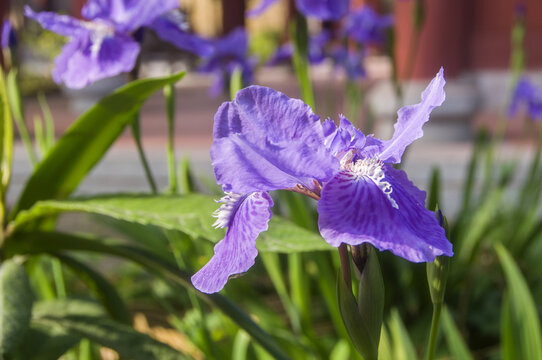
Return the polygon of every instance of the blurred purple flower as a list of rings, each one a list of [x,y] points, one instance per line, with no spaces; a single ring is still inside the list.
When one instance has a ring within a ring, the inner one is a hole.
[[[386,39],[386,30],[394,24],[393,16],[389,15],[380,15],[368,5],[364,5],[363,7],[348,15],[343,28],[343,34],[351,37],[357,42],[364,45],[383,44]]]
[[[334,63],[336,69],[344,69],[344,70],[349,80],[354,80],[365,77],[366,73],[364,66],[363,67],[364,54],[362,50],[350,51],[345,47],[344,46],[338,47],[333,50],[332,56]]]
[[[433,108],[441,105],[445,98],[443,73],[442,69],[422,94],[421,103],[400,108],[393,138],[383,141],[362,133],[342,116],[338,127],[329,119],[322,124],[308,105],[272,89],[258,86],[252,86],[239,91],[234,101],[223,103],[215,115],[214,134],[211,156],[217,181],[227,194],[221,201],[223,205],[216,212],[216,227],[228,227],[225,238],[215,246],[213,258],[192,277],[192,284],[202,292],[213,293],[221,290],[231,275],[245,272],[252,266],[257,255],[256,239],[261,232],[266,231],[271,214],[270,209],[273,203],[267,191],[282,189],[292,189],[318,199],[319,228],[324,240],[337,248],[341,243],[356,245],[367,242],[382,250],[387,250],[412,262],[430,262],[440,255],[453,256],[452,246],[432,212],[425,209],[425,193],[413,185],[404,172],[393,168],[392,164],[399,163],[406,146],[423,135],[422,126],[427,121]]]
[[[311,64],[317,64],[322,62],[325,58],[325,47],[331,39],[331,35],[330,31],[324,30],[320,32],[320,33],[309,38],[308,59]],[[294,51],[293,44],[287,43],[277,48],[274,54],[273,53],[267,63],[269,65],[276,65],[282,63],[291,63]]]
[[[132,35],[142,27],[149,27],[155,30],[159,37],[183,49],[199,53],[207,53],[211,47],[205,41],[187,33],[179,16],[169,12],[178,7],[178,0],[166,0],[162,1],[140,0],[129,1],[121,0],[89,0],[82,9],[82,15],[87,21],[50,12],[42,12],[36,13],[29,7],[25,7],[25,15],[40,23],[46,29],[70,38],[56,59],[53,74],[55,82],[62,83],[71,88],[82,88],[101,79],[113,76],[132,70],[135,65],[141,47]]]
[[[252,82],[253,70],[255,66],[255,62],[253,58],[248,58],[248,37],[244,28],[237,28],[225,36],[215,41],[212,45],[212,51],[207,55],[203,57],[203,61],[201,65],[198,69],[200,72],[211,73],[215,74],[215,81],[210,90],[210,95],[217,96],[223,91],[226,85],[226,81],[236,69],[240,69],[242,74],[243,84],[249,84]]]
[[[542,120],[542,92],[537,88],[528,80],[525,78],[521,78],[518,82],[513,95],[512,100],[508,109],[508,117],[515,117],[523,103],[526,108],[528,116],[534,120],[538,121]]]
[[[338,20],[347,14],[351,0],[296,0],[297,9],[305,16],[318,18],[322,20]],[[261,2],[254,8],[247,12],[248,16],[257,16],[264,12],[270,5],[274,4],[278,0],[261,0]]]
[[[15,33],[12,28],[11,23],[9,20],[5,20],[2,25],[1,42],[1,48],[3,49],[14,46],[16,44],[16,40]]]

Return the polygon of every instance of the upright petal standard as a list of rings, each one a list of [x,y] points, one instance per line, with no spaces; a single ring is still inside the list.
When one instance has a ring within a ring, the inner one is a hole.
[[[215,115],[214,138],[211,155],[217,181],[229,195],[217,215],[219,226],[229,226],[226,237],[215,247],[215,255],[208,264],[193,277],[193,284],[203,292],[217,292],[224,286],[229,275],[246,271],[252,264],[256,255],[255,240],[259,233],[266,230],[271,201],[267,194],[269,190],[286,189],[302,193],[318,200],[319,228],[324,239],[332,246],[370,244],[413,262],[430,262],[440,255],[453,256],[452,246],[432,212],[425,209],[425,193],[412,184],[404,172],[393,168],[391,164],[399,162],[406,146],[423,135],[422,128],[434,107],[441,105],[445,98],[442,68],[423,93],[421,103],[401,108],[392,140],[383,141],[361,132],[342,116],[338,127],[331,119],[322,123],[307,105],[272,89],[254,86],[239,91],[234,101],[224,103]],[[261,204],[253,200],[254,195],[269,200]]]

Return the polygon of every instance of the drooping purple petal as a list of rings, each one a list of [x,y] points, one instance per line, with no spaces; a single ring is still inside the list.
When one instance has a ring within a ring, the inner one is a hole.
[[[310,107],[299,100],[290,98],[279,92],[269,88],[258,86],[251,86],[238,92],[234,101],[222,104],[215,116],[214,133],[214,140],[211,152],[217,182],[225,187],[225,191],[244,193],[290,188],[300,184],[312,189],[314,186],[313,179],[323,182],[329,180],[338,168],[338,161],[323,145],[323,130],[318,116],[314,115]]]
[[[41,12],[37,13],[32,10],[29,6],[25,6],[25,16],[30,18],[36,21],[44,28],[61,35],[70,37],[89,36],[90,32],[86,23],[66,15],[60,15],[53,12]]]
[[[82,15],[87,19],[92,20],[99,19],[113,22],[117,31],[124,32],[132,32],[143,26],[149,25],[153,22],[160,16],[171,10],[178,8],[179,4],[178,0],[162,0],[158,1],[142,0],[89,0],[82,9]]]
[[[446,82],[443,75],[443,67],[440,70],[422,94],[420,103],[415,105],[405,106],[398,111],[398,120],[394,126],[395,130],[393,138],[384,142],[384,148],[379,158],[386,163],[399,163],[404,152],[407,146],[417,139],[423,136],[422,126],[429,120],[430,112],[436,107],[441,105],[445,99],[445,95],[444,86]]]
[[[260,233],[267,230],[269,221],[272,215],[270,208],[274,205],[271,198],[266,192],[257,192],[248,195],[232,197],[226,201],[219,211],[219,225],[227,224],[228,228],[226,235],[214,248],[214,255],[208,263],[191,278],[193,285],[199,290],[206,293],[214,293],[220,291],[226,284],[230,276],[248,271],[254,264],[257,255],[256,240]]]
[[[162,40],[169,42],[179,48],[202,56],[209,55],[212,51],[212,46],[210,42],[194,34],[187,33],[187,25],[184,16],[178,11],[173,10],[158,18],[149,25]]]
[[[397,174],[397,170],[389,171],[389,167],[374,160],[367,160],[356,167],[341,171],[322,188],[322,199],[318,202],[319,224],[320,232],[326,241],[336,247],[343,243],[356,246],[367,241],[380,250],[389,250],[394,254],[413,262],[431,262],[439,255],[453,256],[451,243],[447,240],[443,229],[439,225],[433,213],[425,209],[423,201],[424,195],[403,175]]]
[[[526,104],[527,113],[530,118],[537,121],[542,120],[542,92],[538,89],[526,78],[521,78],[518,82],[508,109],[508,116],[512,117],[516,116],[522,104]]]
[[[135,64],[140,49],[139,44],[127,35],[115,34],[117,35],[104,37],[99,44],[79,39],[74,40],[64,47],[62,54],[59,55],[53,75],[55,81],[64,83],[67,87],[74,88],[82,88],[96,81],[123,73],[132,70]]]
[[[278,0],[261,0],[257,6],[247,11],[246,13],[248,17],[253,17],[261,15],[264,11],[266,11],[268,7],[275,3]]]
[[[306,16],[318,18],[322,20],[338,20],[347,14],[350,4],[350,0],[296,0],[296,4],[299,11]]]
[[[359,43],[364,45],[383,44],[386,39],[386,30],[392,26],[394,21],[392,15],[380,15],[369,6],[365,5],[358,10],[348,15],[343,28],[343,34],[351,37]]]

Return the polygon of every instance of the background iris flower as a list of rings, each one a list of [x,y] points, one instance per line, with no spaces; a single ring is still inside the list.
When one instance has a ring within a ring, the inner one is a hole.
[[[254,263],[257,252],[255,245],[257,236],[267,229],[273,203],[267,192],[273,190],[288,189],[303,193],[318,200],[319,228],[324,239],[330,244],[337,247],[342,243],[356,245],[367,242],[382,250],[387,250],[412,262],[430,262],[440,255],[453,255],[452,246],[432,212],[425,209],[425,193],[411,183],[404,172],[393,168],[392,164],[400,163],[405,147],[423,135],[422,126],[427,121],[433,108],[441,105],[445,98],[442,68],[423,93],[420,104],[400,108],[392,139],[384,141],[362,133],[342,116],[338,127],[330,119],[321,124],[320,118],[303,102],[266,87],[252,86],[238,92],[234,101],[222,104],[215,116],[214,137],[211,154],[217,181],[227,194],[221,201],[222,205],[216,214],[216,227],[228,227],[225,238],[216,245],[214,257],[192,278],[193,285],[203,292],[212,293],[221,290],[231,275],[246,272]]]
[[[212,50],[202,59],[202,63],[198,69],[201,72],[215,74],[215,80],[210,89],[210,95],[217,96],[225,89],[228,80],[236,69],[240,69],[242,75],[243,83],[248,84],[252,83],[253,71],[256,63],[255,59],[248,57],[248,37],[244,28],[237,28],[222,38],[215,40],[212,44]]]
[[[314,17],[324,20],[338,20],[347,14],[351,0],[296,0],[297,9],[305,16]],[[256,7],[246,12],[250,16],[256,16],[262,13],[271,5],[278,0],[262,0]]]
[[[342,32],[346,36],[348,36],[360,44],[365,45],[380,45],[384,43],[386,39],[386,31],[394,24],[393,16],[389,15],[380,15],[368,5],[365,5],[356,11],[348,15],[344,24]]]
[[[366,73],[364,66],[363,67],[364,54],[363,50],[350,50],[345,46],[340,46],[333,49],[331,56],[333,60],[335,68],[338,69],[344,69],[346,75],[350,80],[354,80],[365,77]]]
[[[322,30],[319,34],[311,36],[309,39],[308,55],[308,59],[311,64],[319,64],[326,58],[325,46],[331,41],[331,32],[327,30]],[[284,62],[291,63],[294,52],[294,47],[292,43],[286,43],[278,48],[271,56],[267,63],[269,65],[276,65]]]
[[[521,78],[518,82],[513,95],[512,100],[508,109],[508,113],[509,117],[514,117],[518,112],[523,103],[525,105],[528,116],[534,120],[538,121],[542,120],[542,92],[538,89],[526,78]]]
[[[183,49],[200,54],[206,54],[211,50],[208,42],[186,32],[183,17],[171,12],[178,7],[178,0],[153,1],[149,0],[126,1],[118,0],[89,0],[82,9],[82,17],[88,21],[50,12],[35,13],[30,7],[25,7],[25,15],[40,23],[43,27],[56,33],[71,38],[55,61],[55,68],[52,75],[55,82],[62,83],[71,88],[82,88],[96,81],[130,71],[134,68],[141,47],[132,35],[142,27],[151,27],[159,37]]]

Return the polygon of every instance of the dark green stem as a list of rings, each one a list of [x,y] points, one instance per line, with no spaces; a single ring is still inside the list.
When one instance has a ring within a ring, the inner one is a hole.
[[[158,192],[157,187],[145,154],[143,148],[141,140],[140,127],[140,123],[139,114],[137,114],[131,124],[131,130],[143,168],[148,182],[151,188],[152,193],[155,194]]]
[[[178,188],[177,182],[176,171],[176,164],[174,144],[175,130],[175,92],[174,85],[167,85],[164,89],[164,94],[166,101],[166,108],[168,127],[167,161],[168,163],[169,191],[171,193],[176,193]]]
[[[436,303],[433,308],[433,312],[431,326],[429,341],[427,353],[426,360],[433,360],[435,357],[436,347],[438,336],[439,327],[442,307],[442,303]]]

